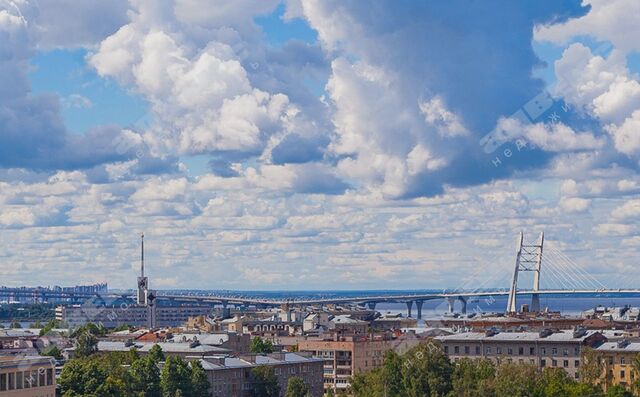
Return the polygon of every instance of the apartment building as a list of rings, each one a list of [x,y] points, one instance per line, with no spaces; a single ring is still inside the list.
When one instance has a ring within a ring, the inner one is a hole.
[[[56,393],[55,368],[53,360],[47,357],[31,356],[15,356],[0,356],[0,395],[10,397],[55,397]]]
[[[199,358],[207,374],[211,387],[210,391],[212,397],[251,397],[256,381],[252,373],[253,368],[264,365],[272,367],[280,388],[280,395],[284,396],[290,378],[297,376],[303,379],[312,397],[319,397],[323,395],[323,368],[324,360],[307,356],[302,353],[274,353],[266,355],[241,355],[237,357],[225,356],[215,356]]]
[[[404,353],[425,339],[413,334],[403,334],[399,336],[388,334],[369,336],[342,336],[335,334],[332,339],[314,338],[298,339],[298,352],[309,352],[314,356],[324,360],[324,389],[336,391],[346,389],[350,384],[351,377],[359,372],[369,370],[381,366],[386,352],[392,349],[400,354]]]
[[[606,391],[611,385],[621,385],[629,389],[632,384],[637,380],[639,375],[634,365],[634,361],[640,353],[640,342],[632,342],[624,339],[614,342],[606,342],[597,347],[595,350],[603,365],[603,371],[601,375],[601,383]]]
[[[463,358],[486,358],[496,362],[509,362],[534,365],[540,368],[548,367],[557,368],[562,368],[572,377],[578,380],[582,349],[586,346],[595,347],[606,341],[605,337],[600,333],[596,331],[578,330],[574,331],[558,331],[544,330],[539,332],[512,332],[502,333],[494,331],[480,332],[471,332],[435,337],[434,339],[440,342],[444,351],[452,361],[457,361]]]

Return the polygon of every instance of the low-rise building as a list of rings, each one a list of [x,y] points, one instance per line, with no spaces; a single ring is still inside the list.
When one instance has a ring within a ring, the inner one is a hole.
[[[199,333],[201,334],[186,333],[174,334],[172,338],[168,341],[182,343],[189,343],[198,342],[203,345],[213,346],[223,348],[237,354],[248,353],[250,352],[251,342],[251,336],[248,334],[244,334],[233,332],[218,332],[216,333]]]
[[[213,346],[201,344],[197,342],[187,343],[175,343],[167,342],[159,343],[131,341],[127,342],[115,341],[99,341],[97,346],[98,352],[126,352],[132,349],[136,349],[141,356],[145,356],[154,345],[159,345],[165,355],[173,355],[183,357],[191,356],[192,357],[201,357],[214,355],[231,353],[231,350]],[[64,349],[68,356],[72,358],[76,347]]]
[[[334,316],[330,321],[329,325],[329,329],[336,331],[339,331],[344,334],[366,334],[369,328],[369,322],[357,319],[352,318],[347,315],[342,315],[338,316]]]
[[[0,356],[0,395],[10,397],[56,397],[56,392],[55,368],[54,361],[48,357],[31,356]]]
[[[435,337],[434,339],[440,342],[444,351],[452,361],[457,361],[463,358],[486,358],[496,362],[509,362],[534,365],[540,368],[548,367],[555,368],[562,368],[572,377],[578,380],[582,349],[586,346],[594,347],[606,341],[605,337],[597,331],[582,330],[573,331],[557,331],[545,330],[538,332],[498,332],[494,331],[480,332],[471,332]]]
[[[215,397],[251,397],[256,381],[252,373],[253,368],[263,365],[272,367],[280,388],[280,395],[284,397],[289,379],[296,376],[302,378],[313,397],[319,397],[323,395],[323,368],[324,360],[310,357],[301,353],[274,353],[266,355],[241,355],[237,357],[225,356],[215,356],[200,358],[200,362],[205,370],[211,385],[210,394]]]

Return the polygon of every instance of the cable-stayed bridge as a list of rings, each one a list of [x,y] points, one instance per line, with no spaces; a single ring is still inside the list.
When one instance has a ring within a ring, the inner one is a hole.
[[[531,296],[530,311],[540,311],[540,296],[557,295],[586,295],[597,294],[622,296],[640,294],[640,288],[609,288],[551,244],[545,244],[543,232],[534,242],[526,242],[522,233],[518,235],[515,263],[510,272],[500,271],[501,276],[510,275],[509,288],[499,289],[487,287],[501,283],[490,277],[481,282],[472,276],[467,282],[458,288],[426,293],[389,293],[373,295],[308,298],[298,298],[288,297],[273,299],[254,296],[240,296],[236,294],[225,294],[166,291],[144,291],[151,299],[174,302],[187,302],[213,304],[225,307],[229,305],[239,306],[274,307],[302,307],[338,304],[359,304],[374,309],[377,303],[386,302],[405,303],[410,316],[415,305],[417,317],[421,319],[423,302],[433,300],[446,300],[452,313],[456,302],[460,303],[462,313],[466,313],[468,300],[472,298],[508,296],[506,313],[516,313],[518,297]],[[54,291],[43,288],[4,288],[0,289],[0,298],[27,296],[42,301],[53,298],[66,300],[72,303],[78,303],[85,299],[97,297],[95,293],[90,293]],[[132,297],[133,293],[124,294],[100,294],[99,298],[114,297]],[[533,276],[531,286],[519,287],[529,273]],[[486,269],[480,266],[477,273],[485,275]],[[141,268],[144,268],[144,256],[142,252]]]

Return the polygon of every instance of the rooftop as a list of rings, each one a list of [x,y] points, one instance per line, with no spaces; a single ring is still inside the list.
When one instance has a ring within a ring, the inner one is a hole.
[[[503,341],[507,342],[512,341],[533,341],[556,342],[582,342],[587,338],[599,332],[597,331],[587,331],[579,337],[574,337],[573,331],[563,331],[559,332],[555,332],[545,337],[541,336],[539,332],[501,332],[490,336],[483,332],[469,332],[443,336],[438,336],[434,338],[441,341]]]

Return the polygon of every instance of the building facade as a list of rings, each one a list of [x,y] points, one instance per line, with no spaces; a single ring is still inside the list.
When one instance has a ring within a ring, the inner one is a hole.
[[[179,326],[186,322],[190,317],[207,316],[213,308],[209,306],[148,306],[135,304],[125,301],[102,304],[98,304],[88,301],[82,305],[73,305],[59,306],[55,308],[56,319],[66,323],[71,327],[77,327],[90,322],[102,325],[107,328],[113,328],[122,325],[128,325],[138,327],[145,327],[150,323],[151,310],[155,310],[155,326],[164,327]]]
[[[352,376],[360,372],[367,371],[382,365],[385,353],[392,349],[401,355],[424,340],[413,334],[407,334],[397,337],[388,334],[371,337],[361,336],[349,336],[341,337],[336,335],[332,340],[317,338],[306,338],[298,341],[298,352],[310,352],[313,356],[324,360],[323,374],[324,378],[324,390],[342,391],[349,387]]]
[[[29,356],[0,356],[0,395],[10,397],[56,397],[55,367],[53,360],[47,357]]]
[[[469,332],[438,337],[434,339],[440,342],[444,351],[453,362],[465,358],[473,359],[484,358],[497,362],[528,364],[541,368],[549,367],[554,368],[562,368],[572,377],[578,380],[582,349],[586,346],[595,347],[607,340],[602,334],[596,331],[568,331],[552,332],[547,330],[539,332],[509,332],[505,333],[491,332]]]
[[[252,374],[252,369],[262,365],[272,367],[280,388],[280,395],[284,396],[290,378],[298,376],[302,379],[313,397],[319,397],[323,395],[323,368],[324,360],[318,359],[295,353],[274,353],[266,355],[242,355],[238,357],[221,356],[201,358],[200,361],[207,374],[211,386],[210,393],[213,397],[250,397],[257,381]]]
[[[630,342],[627,340],[620,340],[615,342],[606,342],[596,348],[595,351],[603,367],[600,383],[606,391],[610,387],[614,385],[622,385],[629,390],[633,384],[637,380],[639,375],[636,367],[634,361],[640,353],[640,342]]]

